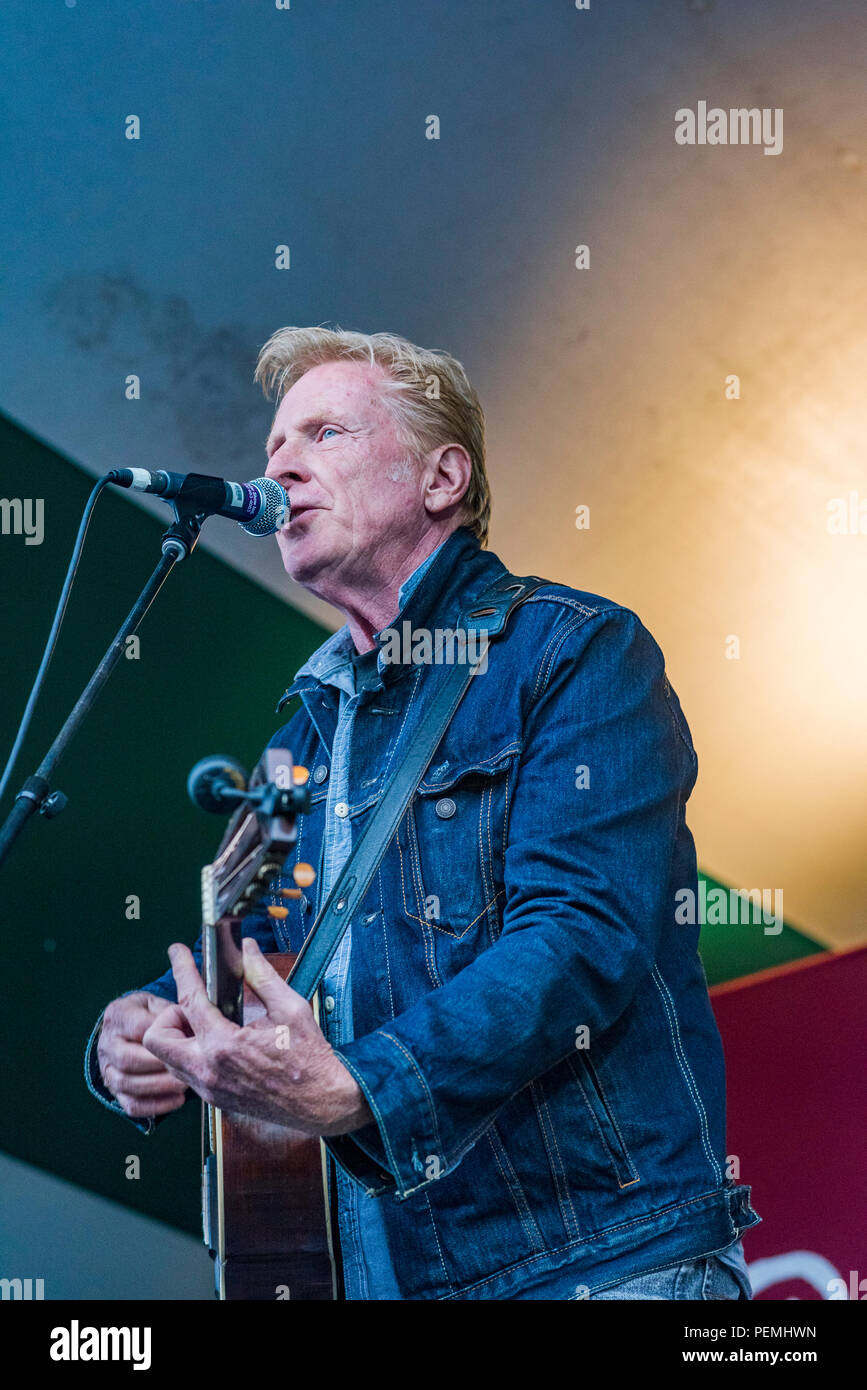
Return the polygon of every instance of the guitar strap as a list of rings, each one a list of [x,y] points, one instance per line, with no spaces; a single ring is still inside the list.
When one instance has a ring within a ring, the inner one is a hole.
[[[395,769],[365,829],[360,836],[310,930],[287,982],[308,1000],[312,998],[390,843],[472,678],[485,657],[490,640],[502,634],[512,613],[547,581],[534,576],[519,578],[507,572],[483,593],[461,617],[458,630],[478,632],[478,663],[445,665],[403,759]]]

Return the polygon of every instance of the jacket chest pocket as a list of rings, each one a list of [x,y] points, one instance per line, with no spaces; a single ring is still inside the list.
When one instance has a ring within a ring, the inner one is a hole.
[[[458,938],[475,928],[484,927],[493,941],[499,933],[504,892],[503,879],[511,778],[518,749],[514,746],[493,757],[478,761],[437,758],[417,791],[398,836],[402,902],[407,919]]]

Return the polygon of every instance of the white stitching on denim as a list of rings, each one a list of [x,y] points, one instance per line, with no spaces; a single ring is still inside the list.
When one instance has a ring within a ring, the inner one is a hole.
[[[421,872],[417,829],[412,805],[409,806],[407,816],[415,893],[418,913],[422,915],[424,900],[424,885],[421,878]],[[419,915],[416,919],[421,925],[424,942],[425,958],[429,976],[435,988],[440,987],[443,983],[437,968],[436,957],[435,939],[431,930],[431,923]]]
[[[635,1175],[631,1182],[637,1181],[640,1177],[630,1154],[616,1117],[614,1109],[609,1101],[604,1089],[600,1075],[596,1067],[588,1058],[584,1059],[587,1065],[588,1077],[596,1086],[604,1103],[605,1110],[619,1141],[628,1170]],[[619,1184],[623,1187],[632,1185],[631,1183]]]
[[[531,708],[542,694],[550,676],[553,665],[560,648],[569,635],[583,625],[585,619],[579,618],[573,618],[563,625],[551,638],[543,654],[531,696]]]
[[[672,699],[672,689],[663,665],[663,696],[669,716],[679,739],[687,750],[694,773],[698,771],[698,759],[694,748],[683,731],[676,713]],[[681,718],[685,719],[681,712]]]
[[[507,848],[507,833],[509,817],[509,780],[507,776],[505,787],[505,799],[503,823],[502,843],[503,861],[503,867],[505,873],[505,863]]]
[[[339,1052],[340,1061],[352,1074],[362,1090],[377,1123],[392,1174],[397,1185],[400,1180],[400,1168],[396,1161],[383,1116],[372,1094],[351,1060]],[[370,1161],[376,1163],[366,1152],[362,1150]]]
[[[490,1115],[465,1137],[462,1143],[457,1146],[454,1152],[453,1161],[448,1159],[448,1155],[443,1154],[447,1159],[447,1167],[450,1171],[469,1151],[475,1143],[495,1121],[497,1115],[504,1106],[497,1106],[493,1115]]]
[[[535,1081],[529,1087],[532,1102],[538,1119],[544,1147],[546,1152],[565,1229],[568,1235],[578,1234],[580,1227],[572,1201],[571,1195],[556,1136],[544,1094]],[[549,1130],[557,1156],[555,1161],[548,1143],[547,1130]]]
[[[437,1118],[433,1098],[425,1078],[410,1050],[395,1036],[383,1030],[379,1030],[381,1036],[391,1041],[402,1051],[412,1067],[425,1094],[430,1112],[432,1126],[439,1154],[445,1157],[444,1147],[439,1131]]]
[[[493,802],[493,787],[489,786],[483,790],[479,814],[478,835],[479,861],[484,893],[489,902],[495,901],[491,828],[491,814]],[[493,944],[496,938],[491,929],[491,920],[488,914],[486,925],[489,941]],[[487,839],[487,859],[485,853],[485,831]]]
[[[547,594],[537,591],[532,595],[524,600],[524,604],[535,603],[545,603],[562,604],[574,608],[580,612],[587,618],[592,618],[601,612],[616,611],[622,605],[610,604],[603,608],[591,608],[576,599],[559,594]]]
[[[383,765],[382,774],[383,780],[382,785],[384,785],[385,777],[400,742],[413,701],[417,692],[423,667],[419,665],[416,669],[411,690],[406,705],[400,726],[392,742],[391,747]]]
[[[555,1248],[547,1250],[543,1255],[531,1256],[460,1290],[461,1295],[483,1287],[502,1278],[506,1274],[511,1274],[530,1264],[536,1263],[544,1259],[549,1259],[583,1245],[591,1245],[598,1239],[626,1232],[636,1226],[656,1220],[659,1216],[682,1210],[716,1195],[719,1188],[680,1203],[671,1205],[619,1225],[605,1228]],[[661,1265],[656,1267],[660,1269],[669,1266]]]
[[[419,785],[419,792],[435,794],[440,791],[450,789],[465,776],[474,772],[481,774],[503,771],[495,764],[504,759],[511,759],[512,755],[521,752],[521,745],[520,740],[514,740],[496,753],[458,769],[456,775],[450,779],[439,782],[428,782],[422,781]]]
[[[440,1243],[434,1215],[433,1211],[431,1207],[429,1194],[425,1194],[425,1200],[430,1218],[444,1279],[450,1292],[454,1293],[454,1286],[448,1274]]]
[[[378,884],[380,917],[383,924],[382,934],[384,946],[384,955],[390,1008],[393,1019],[396,1015],[390,968],[390,955],[388,947],[388,934],[386,929],[383,904],[382,871],[381,864],[377,871],[377,880]]]
[[[632,1185],[632,1183],[622,1184],[618,1168],[616,1156],[613,1152],[603,1129],[587,1094],[578,1062],[577,1064],[571,1056],[566,1059],[572,1074],[573,1080],[593,1122],[608,1162],[619,1188]]]
[[[544,1249],[544,1240],[530,1208],[526,1196],[496,1128],[496,1122],[489,1127],[486,1136],[492,1152],[504,1182],[509,1190],[519,1218],[526,1234],[532,1250],[537,1251]]]
[[[679,1030],[679,1025],[670,992],[656,965],[654,965],[652,975],[668,1018],[677,1061],[699,1117],[703,1149],[710,1165],[718,1180],[722,1182],[722,1172],[711,1147],[707,1117],[698,1089],[685,1055]]]
[[[425,887],[422,879],[420,862],[419,845],[419,840],[413,805],[411,803],[407,810],[406,816],[408,847],[412,868],[411,879],[415,897],[416,910],[419,915],[418,920],[421,920],[424,908],[425,894]]]
[[[421,916],[413,913],[407,904],[403,868],[402,853],[398,839],[404,913],[409,919],[417,922],[425,931],[425,939],[427,943],[429,930],[437,931],[453,940],[461,940],[496,902],[497,898],[505,893],[505,888],[501,889],[488,901],[471,921],[459,932],[455,930],[448,930],[433,920],[429,921]],[[418,852],[418,833],[415,825],[414,810],[412,805],[407,812],[406,820],[413,846],[412,853],[414,871],[412,876],[417,908],[419,913],[423,910],[423,899],[420,894],[424,895],[425,887],[421,876],[420,856]],[[434,966],[435,977],[434,982],[437,986],[443,984]],[[433,950],[433,938],[429,939]]]

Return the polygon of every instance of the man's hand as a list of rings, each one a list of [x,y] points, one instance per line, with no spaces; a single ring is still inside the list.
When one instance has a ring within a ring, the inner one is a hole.
[[[254,1116],[311,1134],[336,1136],[368,1124],[373,1118],[359,1087],[322,1034],[309,1003],[289,987],[271,967],[252,938],[243,939],[245,978],[266,1009],[265,1015],[242,1027],[229,1022],[209,1000],[190,951],[177,943],[168,949],[180,1002],[155,1016],[142,1042],[146,1048],[179,1075],[206,1101],[227,1112]]]
[[[136,1118],[152,1117],[169,1113],[180,1108],[186,1098],[187,1084],[175,1075],[142,1044],[143,1037],[159,1014],[172,1007],[167,999],[142,991],[114,1000],[105,1011],[97,1049],[98,1062],[103,1082],[129,1116]]]

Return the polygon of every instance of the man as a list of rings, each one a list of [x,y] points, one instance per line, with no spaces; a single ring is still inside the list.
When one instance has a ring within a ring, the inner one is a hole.
[[[676,893],[696,886],[695,852],[683,813],[698,767],[691,738],[656,644],[633,613],[601,597],[547,582],[515,614],[471,683],[323,983],[322,1033],[308,1004],[279,980],[259,950],[298,949],[316,913],[307,895],[292,903],[286,923],[247,918],[246,969],[273,1022],[290,1024],[291,1049],[277,1049],[271,1029],[237,1029],[207,1002],[194,956],[181,944],[170,948],[173,973],[109,1005],[88,1051],[93,1092],[144,1128],[183,1104],[188,1087],[224,1109],[259,1115],[322,1135],[334,1160],[343,1283],[348,1299],[749,1298],[739,1236],[757,1221],[745,1188],[726,1179],[723,1059],[692,928],[675,923]],[[415,728],[438,670],[429,653],[505,566],[484,549],[489,513],[482,409],[460,363],[389,334],[364,335],[315,328],[279,330],[262,349],[256,378],[279,400],[267,446],[268,472],[289,491],[292,518],[277,537],[287,573],[344,612],[347,624],[302,666],[280,705],[298,696],[302,707],[272,741],[313,771],[311,810],[300,819],[297,856],[319,866],[318,902],[328,893]],[[396,632],[413,638],[394,659]]]

